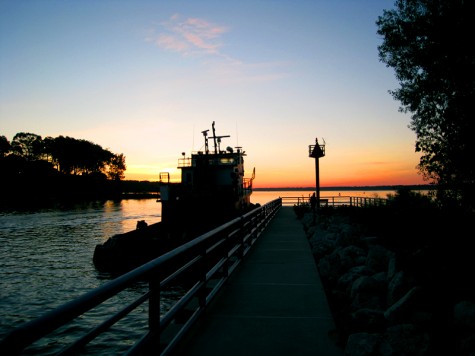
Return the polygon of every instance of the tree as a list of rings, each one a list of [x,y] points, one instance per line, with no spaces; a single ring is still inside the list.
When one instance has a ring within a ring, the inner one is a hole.
[[[108,163],[108,166],[107,175],[110,180],[121,180],[125,177],[124,173],[126,169],[125,156],[121,153],[122,154],[113,155]]]
[[[47,148],[49,152],[49,155],[58,171],[64,174],[71,174],[73,167],[71,156],[75,155],[74,150],[73,144],[75,139],[68,137],[60,136],[57,137],[50,140],[48,138],[48,143]]]
[[[11,143],[12,151],[16,154],[22,157],[28,161],[32,161],[40,159],[43,149],[43,144],[42,137],[36,134],[20,132],[15,135]]]
[[[474,2],[465,0],[396,0],[394,10],[385,10],[376,23],[378,27],[377,33],[383,37],[383,43],[378,47],[380,60],[393,68],[401,88],[389,92],[401,103],[400,112],[411,112],[411,122],[409,126],[416,134],[415,150],[422,153],[418,168],[426,180],[436,184],[439,198],[443,201],[450,201],[473,210],[475,175],[475,170],[472,162],[475,152],[474,122],[475,118],[475,55],[472,29],[475,19]]]
[[[43,139],[43,146],[42,159],[46,161],[54,164],[55,163],[52,155],[52,151],[54,146],[54,138],[50,136],[48,136]]]
[[[114,154],[108,150],[103,148],[99,145],[86,140],[80,140],[65,136],[59,136],[53,139],[48,138],[46,146],[47,148],[47,156],[51,158],[53,162],[60,172],[65,174],[80,175],[96,175],[105,173],[106,167],[110,165],[116,159]]]
[[[4,157],[9,153],[11,149],[11,145],[7,138],[6,137],[2,135],[1,137],[0,135],[0,158]]]

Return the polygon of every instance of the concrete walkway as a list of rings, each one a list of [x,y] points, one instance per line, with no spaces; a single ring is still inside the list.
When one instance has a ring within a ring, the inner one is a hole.
[[[234,273],[202,318],[198,322],[174,354],[181,355],[224,355],[228,356],[237,355],[286,355],[343,355],[342,350],[336,346],[332,336],[335,332],[335,326],[310,248],[301,223],[296,217],[292,207],[282,207],[238,269]]]

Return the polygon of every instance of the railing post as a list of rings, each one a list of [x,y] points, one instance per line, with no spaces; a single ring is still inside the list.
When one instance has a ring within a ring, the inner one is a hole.
[[[244,256],[244,249],[245,251],[244,243],[245,233],[246,235],[245,226],[245,220],[244,216],[242,216],[241,215],[240,220],[239,237],[238,235],[239,243],[239,247],[238,256],[239,260],[242,260]]]
[[[260,213],[259,214],[258,224],[257,235],[261,235],[260,234],[263,230],[265,228],[265,224],[267,215],[266,209],[262,209]]]
[[[206,272],[207,258],[206,247],[204,246],[200,248],[202,249],[200,254],[202,258],[201,263],[199,263],[199,269],[200,267],[199,275],[200,281],[202,285],[200,289],[198,297],[199,303],[200,308],[205,308],[206,304]]]
[[[227,233],[225,237],[224,249],[223,250],[222,256],[225,260],[225,261],[222,268],[223,278],[226,279],[229,277],[229,252],[231,248],[231,241],[229,233]]]
[[[252,226],[251,228],[253,232],[252,231],[251,238],[251,244],[253,244],[257,237],[258,231],[258,220],[259,216],[257,215],[253,217],[251,221],[252,221]]]

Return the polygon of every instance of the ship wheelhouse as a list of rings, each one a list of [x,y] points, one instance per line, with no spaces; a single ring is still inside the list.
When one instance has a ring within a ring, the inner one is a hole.
[[[241,147],[232,148],[228,146],[225,151],[220,149],[221,139],[228,136],[216,136],[213,121],[213,136],[208,137],[208,130],[202,132],[205,140],[205,151],[193,152],[189,158],[184,156],[178,160],[178,167],[181,171],[181,183],[161,182],[162,220],[174,219],[171,214],[195,214],[196,210],[205,210],[210,214],[226,217],[231,217],[250,208],[250,196],[252,192],[252,182],[255,174],[250,178],[244,178],[244,159],[245,153]],[[208,144],[210,138],[214,143],[214,149],[210,150]]]

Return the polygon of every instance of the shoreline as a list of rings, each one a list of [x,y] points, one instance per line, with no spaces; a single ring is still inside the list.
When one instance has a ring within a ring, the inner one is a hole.
[[[382,191],[396,191],[402,188],[413,190],[430,190],[435,188],[431,185],[389,185],[387,186],[354,186],[332,187],[321,187],[320,191]],[[138,193],[130,192],[126,192],[121,194],[120,199],[147,199],[156,198],[158,201],[160,198],[160,193],[156,192],[142,192]],[[316,187],[296,187],[274,188],[262,187],[260,188],[253,188],[253,191],[260,192],[285,191],[314,191]]]
[[[404,188],[412,190],[430,190],[434,189],[434,185],[381,185],[379,186],[358,186],[324,187],[320,187],[320,191],[333,191],[337,190],[344,191],[360,191],[364,190],[369,191],[394,190],[397,190],[401,188]],[[315,190],[315,187],[293,187],[275,188],[264,187],[260,188],[253,188],[253,191],[309,191]]]

